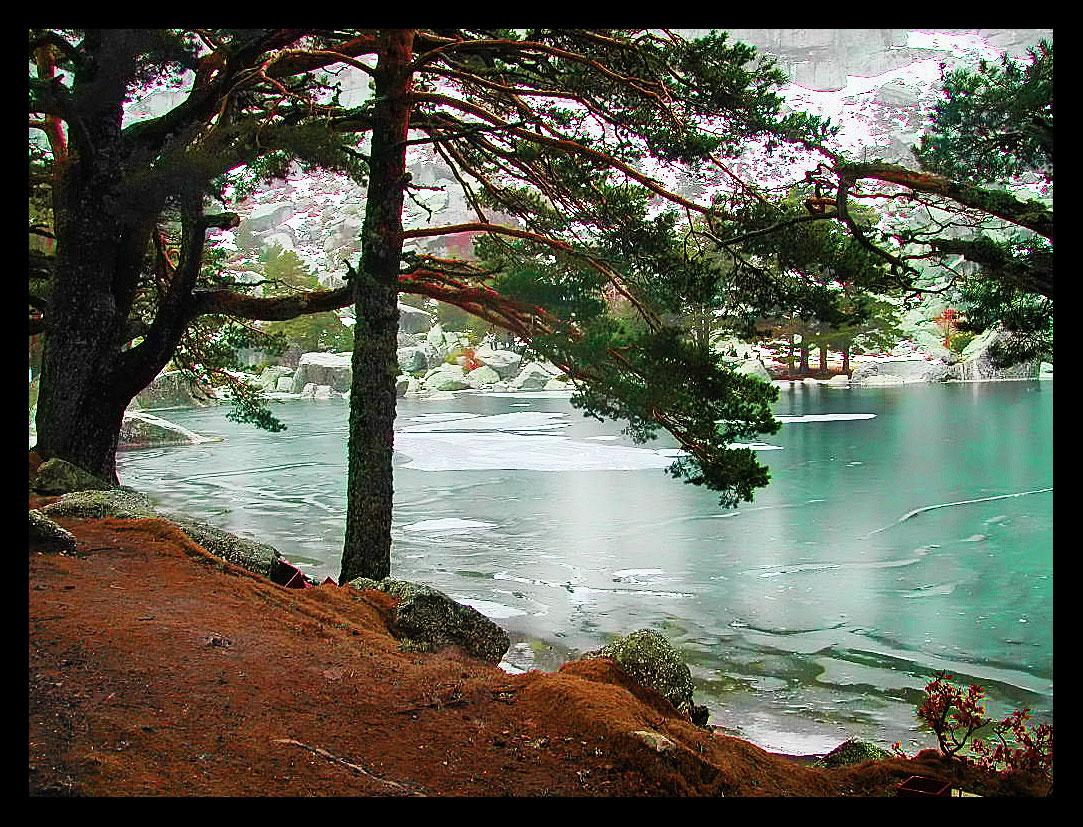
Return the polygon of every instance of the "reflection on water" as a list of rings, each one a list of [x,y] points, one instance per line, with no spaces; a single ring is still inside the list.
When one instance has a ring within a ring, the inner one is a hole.
[[[1031,706],[1039,719],[1052,714],[1052,382],[1011,382],[866,389],[798,386],[784,391],[776,409],[785,426],[760,448],[773,482],[742,508],[722,512],[710,492],[675,482],[663,471],[676,451],[669,441],[636,446],[620,434],[620,425],[584,419],[559,394],[461,395],[446,401],[400,400],[396,434],[393,576],[429,583],[491,616],[509,631],[526,661],[544,669],[637,628],[658,628],[683,651],[714,722],[771,748],[822,752],[848,737],[929,745],[927,735],[914,731],[914,707],[931,672],[944,668],[987,689],[994,715],[1005,707]],[[337,576],[345,508],[346,402],[335,400],[285,403],[275,411],[290,429],[276,436],[226,421],[223,409],[169,411],[166,418],[225,441],[189,447],[126,452],[119,457],[122,480],[172,508],[270,543],[316,577]]]

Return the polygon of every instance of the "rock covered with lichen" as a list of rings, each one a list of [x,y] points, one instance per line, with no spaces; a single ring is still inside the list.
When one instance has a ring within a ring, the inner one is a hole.
[[[270,545],[258,541],[240,537],[210,524],[177,514],[162,514],[161,516],[178,526],[189,538],[212,554],[249,571],[275,580],[281,562],[281,553]]]
[[[146,495],[124,487],[105,490],[83,490],[67,493],[55,502],[41,509],[42,513],[51,518],[59,516],[66,517],[95,518],[113,517],[125,519],[153,518],[158,516],[150,500]]]
[[[183,515],[158,512],[147,495],[125,487],[106,490],[85,490],[68,493],[55,502],[41,509],[42,516],[51,519],[57,517],[144,519],[161,518],[173,523],[191,539],[213,555],[260,575],[274,579],[282,563],[280,552],[272,546],[255,540],[239,537],[213,525]]]
[[[442,592],[427,585],[391,579],[375,580],[361,577],[347,582],[350,587],[361,590],[376,589],[389,594],[397,599],[393,631],[409,645],[429,650],[435,650],[447,645],[458,645],[470,655],[494,664],[498,664],[510,645],[510,639],[504,630],[476,609],[458,602]]]
[[[690,670],[679,653],[665,637],[656,631],[643,629],[618,638],[595,652],[588,653],[584,657],[608,657],[639,683],[656,691],[680,711],[688,715],[696,724],[705,725],[709,714],[706,708],[693,704],[693,683]]]
[[[115,487],[113,483],[102,479],[67,461],[57,458],[52,458],[42,463],[37,470],[33,486],[38,493],[48,496],[80,491],[99,490],[107,490]]]
[[[830,768],[859,764],[868,760],[881,760],[893,757],[892,753],[872,743],[850,738],[817,761],[818,766]]]
[[[31,545],[37,545],[39,549],[62,554],[73,554],[76,550],[76,539],[72,534],[36,509],[29,509],[29,540]]]

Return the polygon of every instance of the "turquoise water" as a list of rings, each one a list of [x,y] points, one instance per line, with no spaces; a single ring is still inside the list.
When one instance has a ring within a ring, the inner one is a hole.
[[[775,409],[785,426],[757,447],[773,478],[752,504],[723,512],[710,492],[681,484],[664,473],[674,445],[663,440],[636,447],[620,434],[620,424],[584,419],[561,394],[459,395],[447,400],[400,400],[397,424],[392,576],[426,582],[487,613],[513,636],[515,664],[546,668],[639,627],[660,629],[683,652],[714,723],[774,750],[825,752],[849,736],[928,747],[933,740],[917,729],[913,713],[930,674],[942,668],[987,689],[993,714],[1026,705],[1042,720],[1052,719],[1053,469],[1051,380],[845,389],[800,384],[784,388]],[[275,436],[226,421],[225,408],[169,411],[166,418],[224,441],[197,446],[124,452],[119,456],[120,477],[163,505],[270,543],[311,575],[337,577],[343,532],[347,402],[293,401],[274,407],[289,429]]]

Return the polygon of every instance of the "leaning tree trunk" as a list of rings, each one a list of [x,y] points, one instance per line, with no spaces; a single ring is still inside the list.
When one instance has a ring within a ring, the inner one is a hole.
[[[396,398],[398,313],[397,302],[402,249],[402,212],[406,182],[406,145],[410,112],[410,89],[413,30],[385,30],[381,35],[381,50],[376,72],[369,180],[360,265],[353,278],[356,312],[350,400],[346,528],[340,578],[341,584],[360,576],[379,579],[389,576],[393,500],[392,457]]]

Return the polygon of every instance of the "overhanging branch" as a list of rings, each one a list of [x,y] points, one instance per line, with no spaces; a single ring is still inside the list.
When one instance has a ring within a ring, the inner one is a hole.
[[[919,172],[903,167],[880,162],[854,163],[836,162],[834,170],[841,178],[852,183],[862,178],[870,178],[907,187],[913,190],[943,196],[963,206],[973,208],[1035,232],[1051,240],[1054,235],[1053,211],[1040,202],[1032,200],[1023,201],[1004,191],[984,189],[926,172]]]

